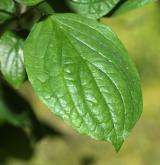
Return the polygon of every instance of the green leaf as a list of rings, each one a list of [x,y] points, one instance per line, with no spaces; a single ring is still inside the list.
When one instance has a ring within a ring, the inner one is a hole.
[[[18,88],[24,81],[26,76],[25,73],[24,63],[23,54],[23,40],[14,35],[12,32],[5,32],[1,38],[0,39],[0,69],[3,75],[8,82],[16,88]]]
[[[142,7],[152,2],[154,2],[157,0],[126,0],[123,4],[122,2],[122,6],[121,4],[120,7],[115,11],[114,15],[116,15],[121,14],[134,9]]]
[[[1,125],[6,122],[7,122],[16,126],[21,126],[28,122],[27,120],[26,122],[26,115],[24,114],[17,115],[11,112],[8,108],[3,101],[4,100],[0,100],[0,125]]]
[[[120,0],[66,0],[66,1],[74,11],[85,16],[90,18],[97,19],[105,15],[111,11],[116,5]]]
[[[10,18],[11,16],[11,12],[12,14],[15,10],[15,6],[13,0],[0,0],[0,23],[1,23],[6,20]]]
[[[38,6],[39,7],[37,8],[45,14],[51,14],[55,13],[53,9],[48,3],[44,2],[42,3]]]
[[[0,125],[4,124],[2,123],[6,123],[6,122],[16,126],[28,125],[30,124],[29,121],[30,123],[28,116],[24,113],[19,114],[13,113],[9,106],[7,106],[6,101],[3,96],[4,91],[3,90],[1,84],[1,80],[0,83]]]
[[[15,0],[21,4],[29,6],[32,6],[37,4],[43,1],[44,0]]]
[[[35,25],[25,43],[25,63],[29,79],[36,92],[43,102],[50,108],[52,112],[59,116],[65,121],[80,132],[98,140],[104,140],[112,142],[116,149],[119,150],[125,138],[131,131],[141,114],[142,108],[142,98],[139,77],[136,70],[125,49],[117,37],[111,30],[110,28],[97,22],[75,14],[57,14]]]

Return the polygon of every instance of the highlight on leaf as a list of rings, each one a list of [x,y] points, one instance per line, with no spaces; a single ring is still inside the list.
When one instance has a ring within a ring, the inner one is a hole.
[[[79,14],[83,15],[90,18],[97,19],[98,19],[103,16],[110,12],[118,3],[119,2],[121,1],[119,0],[102,0],[104,1],[100,0],[66,0],[66,1],[69,5],[71,9]]]
[[[1,36],[0,41],[0,70],[4,77],[13,87],[18,88],[19,88],[21,84],[25,81],[26,76],[24,64],[23,49],[23,45],[24,43],[22,39],[17,36],[12,32],[11,31],[7,31]]]

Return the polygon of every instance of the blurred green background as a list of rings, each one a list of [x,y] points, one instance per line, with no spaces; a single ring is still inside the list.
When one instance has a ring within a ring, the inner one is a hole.
[[[112,145],[106,142],[101,142],[93,140],[85,136],[79,134],[50,112],[39,100],[35,95],[29,83],[25,83],[20,90],[20,94],[26,98],[30,103],[35,112],[36,115],[40,121],[47,124],[50,128],[54,130],[54,133],[49,134],[40,140],[34,145],[30,143],[28,138],[24,136],[21,130],[12,129],[13,134],[9,132],[5,142],[8,143],[8,149],[0,143],[0,165],[159,165],[160,163],[160,4],[156,3],[139,9],[128,12],[120,16],[109,18],[103,18],[101,22],[110,26],[118,35],[129,52],[130,56],[135,62],[140,74],[142,84],[144,103],[143,113],[139,121],[130,136],[126,140],[118,154],[116,153]],[[0,135],[1,137],[4,131],[8,126],[0,128]],[[18,132],[17,136],[13,136],[16,131]],[[6,157],[1,164],[2,158]]]

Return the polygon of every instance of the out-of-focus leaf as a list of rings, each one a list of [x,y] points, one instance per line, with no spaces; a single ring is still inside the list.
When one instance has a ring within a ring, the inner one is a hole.
[[[10,18],[11,16],[11,12],[12,14],[15,10],[15,5],[13,1],[14,0],[0,0],[0,23],[1,23],[6,20]]]
[[[7,32],[5,32],[0,39],[0,70],[5,78],[10,84],[16,88],[18,88],[24,81],[26,77],[24,65],[23,52],[23,40],[18,37],[11,32],[9,31]]]
[[[51,14],[55,13],[53,9],[48,3],[44,2],[45,3],[41,3],[38,7],[39,10],[41,11],[45,14]]]
[[[105,15],[111,11],[116,5],[120,0],[66,0],[66,1],[74,11],[85,16],[90,18],[97,19]]]
[[[33,142],[35,142],[43,138],[44,136],[49,135],[61,135],[59,132],[50,127],[47,123],[40,121],[39,121],[29,103],[15,90],[10,86],[3,80],[0,77],[0,125],[4,123],[5,124],[9,123],[9,124],[23,128],[27,128],[27,133],[29,133],[30,137],[31,137]]]
[[[37,4],[43,1],[44,0],[15,0],[21,4],[29,6],[32,6]]]
[[[121,14],[134,9],[142,7],[152,2],[158,1],[156,0],[126,0],[123,4],[122,2],[122,6],[121,4],[120,7],[114,12],[114,16],[115,15]]]
[[[13,112],[6,103],[4,96],[3,98],[4,92],[2,88],[1,83],[0,85],[0,124],[2,124],[6,122],[16,126],[22,126],[30,123],[27,122],[29,122],[28,117],[25,113],[17,114],[13,113]]]
[[[110,141],[115,146],[116,150],[119,150],[125,138],[129,134],[139,118],[142,111],[142,97],[139,77],[136,68],[128,56],[127,52],[115,34],[111,30],[109,27],[87,18],[73,14],[56,14],[35,25],[33,29],[25,43],[25,63],[29,79],[35,90],[45,104],[56,114],[75,128],[80,132],[96,139]]]
[[[0,123],[2,123],[7,122],[12,124],[16,126],[19,126],[24,125],[26,119],[26,115],[25,114],[17,115],[11,112],[8,108],[3,101],[4,100],[0,100]]]

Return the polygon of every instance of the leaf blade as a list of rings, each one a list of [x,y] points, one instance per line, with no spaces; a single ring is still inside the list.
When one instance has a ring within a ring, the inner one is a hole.
[[[16,88],[17,88],[24,82],[26,77],[24,65],[23,52],[23,41],[12,33],[13,32],[8,31],[4,33],[0,39],[0,69],[2,73],[5,78],[10,84]]]
[[[1,0],[0,3],[0,23],[1,23],[10,18],[11,16],[9,13],[12,13],[15,11],[15,6],[13,1],[11,0]],[[8,13],[6,12],[10,12]]]
[[[35,5],[43,1],[44,0],[16,0],[17,2],[24,5],[31,6]]]
[[[116,5],[117,3],[118,5],[119,0],[66,0],[66,1],[73,10],[78,13],[90,18],[97,19],[105,15],[111,11]]]
[[[128,11],[138,8],[142,7],[148,4],[157,1],[155,0],[128,0],[126,1],[121,5],[120,6],[114,13],[113,15],[117,15],[122,14]]]
[[[117,150],[119,150],[125,138],[132,129],[140,116],[142,107],[141,92],[138,74],[126,51],[117,37],[108,27],[91,20],[78,15],[70,14],[58,15],[58,14],[49,18],[45,21],[37,24],[34,28],[26,42],[25,47],[25,63],[30,82],[37,93],[45,104],[56,114],[75,128],[80,132],[88,135],[95,139],[111,141]],[[43,50],[39,51],[39,48],[43,46]],[[134,101],[136,97],[138,101]]]
[[[25,112],[22,110],[21,114],[20,112],[19,114],[14,112],[14,106],[11,106],[11,104],[8,104],[7,100],[8,98],[6,96],[7,91],[3,86],[2,80],[0,80],[0,126],[4,124],[5,123],[9,123],[17,127],[18,126],[29,126],[31,122],[30,121],[29,115]],[[8,94],[11,95],[11,93]],[[20,107],[19,104],[18,106]]]

